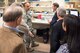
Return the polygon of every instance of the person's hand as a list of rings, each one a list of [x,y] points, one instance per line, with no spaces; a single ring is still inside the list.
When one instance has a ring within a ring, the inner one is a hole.
[[[29,35],[32,37],[34,37],[34,36],[31,31],[29,31]]]
[[[34,38],[34,35],[33,34],[29,35]]]
[[[48,20],[49,25],[51,21],[52,20]]]

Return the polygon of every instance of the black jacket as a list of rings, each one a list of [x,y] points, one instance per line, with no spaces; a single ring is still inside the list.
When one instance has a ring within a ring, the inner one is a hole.
[[[54,24],[55,23],[57,22],[58,17],[57,16],[57,12],[56,12],[53,17],[51,22],[50,23],[51,28]]]
[[[63,36],[64,38],[64,33],[65,33],[63,29],[62,28],[62,24],[63,20],[60,20],[58,21],[53,25],[51,34],[50,39],[50,53],[53,53],[57,51],[57,50],[60,46],[60,39],[62,42]]]

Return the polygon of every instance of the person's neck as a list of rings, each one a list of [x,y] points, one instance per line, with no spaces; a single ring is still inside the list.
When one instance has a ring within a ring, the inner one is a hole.
[[[5,25],[16,28],[17,27],[14,23],[10,22],[6,23],[5,24]]]
[[[30,10],[23,9],[27,12]]]
[[[56,10],[53,10],[53,12],[56,12]]]

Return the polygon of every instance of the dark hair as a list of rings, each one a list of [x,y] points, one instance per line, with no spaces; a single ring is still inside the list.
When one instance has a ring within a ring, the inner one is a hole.
[[[59,6],[59,4],[58,3],[54,3],[52,4],[58,8]]]
[[[69,53],[80,53],[80,18],[74,15],[67,15],[65,16],[63,22],[64,20],[64,24],[66,27],[67,40],[68,47],[69,51]]]
[[[18,6],[11,6],[7,9],[6,9],[3,15],[3,21],[6,22],[11,22],[17,20],[21,15],[22,17],[22,8]]]
[[[26,3],[30,3],[31,2],[22,2],[23,7],[25,7],[25,5]]]

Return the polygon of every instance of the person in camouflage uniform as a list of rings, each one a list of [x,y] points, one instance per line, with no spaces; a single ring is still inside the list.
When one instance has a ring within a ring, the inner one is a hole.
[[[38,46],[40,44],[35,43],[35,39],[34,41],[35,36],[33,34],[32,21],[31,22],[32,17],[29,10],[30,8],[30,3],[29,2],[26,2],[22,3],[22,4],[24,8],[23,12],[23,16],[24,18],[23,19],[24,21],[28,26],[29,33],[32,35],[28,37],[30,38],[30,41],[27,37],[26,39],[25,37],[26,41],[28,39],[29,40],[28,43],[29,41],[29,46],[31,42],[31,46],[34,47]]]

